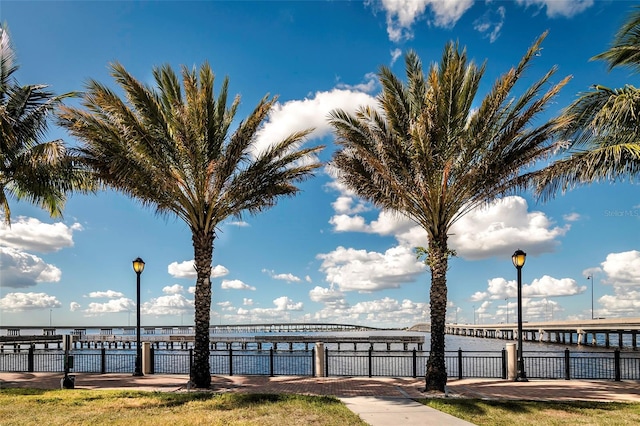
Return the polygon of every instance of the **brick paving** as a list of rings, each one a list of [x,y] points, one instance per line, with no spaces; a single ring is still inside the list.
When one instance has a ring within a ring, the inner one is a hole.
[[[257,376],[213,376],[211,390],[218,392],[272,393],[289,393],[313,395],[331,395],[339,397],[374,396],[379,397],[408,398],[443,397],[439,394],[424,393],[424,379],[378,377],[374,378],[332,377],[319,377],[279,376],[275,377]],[[543,400],[547,401],[576,400],[640,402],[640,381],[568,380],[531,380],[527,382],[515,382],[493,379],[464,379],[462,380],[450,380],[447,386],[449,396],[469,398],[515,400]],[[188,375],[151,375],[136,377],[126,374],[91,374],[77,373],[75,383],[77,389],[136,389],[154,391],[188,391]],[[0,373],[0,388],[15,387],[29,387],[45,389],[60,389],[61,373]]]

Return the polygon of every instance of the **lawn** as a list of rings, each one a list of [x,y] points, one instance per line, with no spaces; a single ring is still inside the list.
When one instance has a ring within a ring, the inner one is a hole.
[[[576,401],[570,402],[512,401],[494,401],[471,399],[424,399],[419,401],[424,404],[480,426],[486,425],[497,426],[516,426],[587,425],[640,425],[640,403],[600,402]]]
[[[0,393],[0,425],[7,425],[155,425],[258,425],[265,426],[276,425],[361,426],[366,425],[358,416],[347,409],[337,398],[318,396],[250,394],[231,393],[219,394],[208,392],[175,393],[159,392],[91,390],[72,390],[2,389]]]

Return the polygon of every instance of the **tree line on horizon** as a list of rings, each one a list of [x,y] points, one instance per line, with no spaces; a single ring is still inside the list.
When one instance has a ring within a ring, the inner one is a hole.
[[[518,64],[499,76],[478,102],[485,66],[469,59],[465,48],[451,42],[445,45],[440,61],[425,69],[414,50],[405,55],[406,81],[383,65],[377,73],[382,89],[375,108],[363,106],[354,113],[336,109],[327,117],[334,131],[337,148],[330,162],[342,183],[376,207],[402,213],[428,232],[426,247],[418,249],[431,273],[430,302],[431,344],[425,380],[427,390],[444,391],[446,380],[444,329],[446,313],[448,259],[456,253],[447,245],[449,228],[470,210],[506,194],[529,189],[544,201],[584,183],[636,179],[640,171],[640,122],[635,113],[640,90],[630,85],[615,89],[596,85],[545,123],[532,125],[569,80],[567,76],[554,85],[548,83],[557,70],[553,67],[518,96],[511,95],[516,84],[541,48],[546,32],[533,42]],[[227,77],[215,93],[213,71],[207,62],[192,70],[183,66],[179,73],[167,65],[153,68],[155,87],[143,84],[118,63],[111,64],[111,75],[126,96],[120,97],[105,84],[90,79],[83,93],[54,94],[43,84],[21,85],[16,79],[15,57],[6,25],[0,29],[0,200],[6,227],[11,224],[10,198],[39,205],[53,217],[61,217],[67,195],[74,192],[89,194],[112,187],[160,214],[180,217],[191,230],[196,273],[194,362],[189,377],[197,388],[210,387],[209,336],[211,298],[211,264],[218,225],[226,218],[257,214],[300,192],[298,185],[323,165],[316,155],[324,146],[303,147],[312,129],[293,133],[258,153],[253,149],[256,135],[278,97],[263,96],[251,113],[232,129],[240,97],[229,98]],[[640,7],[632,10],[607,51],[591,59],[607,61],[610,69],[623,66],[640,72]],[[44,141],[50,118],[80,142],[79,148],[68,148],[62,140]],[[68,107],[62,102],[73,95],[81,98],[81,107]],[[547,157],[556,159],[550,165],[536,169],[530,166]]]

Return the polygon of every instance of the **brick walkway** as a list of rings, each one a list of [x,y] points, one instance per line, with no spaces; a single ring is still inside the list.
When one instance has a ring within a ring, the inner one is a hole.
[[[270,377],[262,376],[212,376],[212,390],[220,392],[273,393],[289,393],[315,395],[332,395],[340,397],[371,396],[405,398],[423,398],[437,395],[423,393],[425,379],[397,378],[359,378],[338,377],[320,378],[285,376]],[[640,382],[634,381],[615,382],[611,381],[563,380],[532,380],[528,382],[515,382],[491,379],[466,379],[462,380],[450,380],[447,387],[451,397],[458,397],[488,399],[563,400],[624,401],[640,403]],[[126,374],[76,374],[76,389],[137,389],[155,391],[187,391],[188,375],[151,375],[136,377]],[[0,388],[15,387],[31,387],[45,389],[60,389],[61,373],[0,373]]]

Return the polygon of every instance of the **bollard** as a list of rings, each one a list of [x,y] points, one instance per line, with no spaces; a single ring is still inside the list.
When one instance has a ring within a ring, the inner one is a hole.
[[[515,381],[517,374],[517,360],[516,343],[506,343],[507,359],[507,379],[510,380]]]
[[[142,345],[142,370],[143,374],[150,374],[151,372],[151,342],[143,342]]]
[[[315,377],[324,377],[325,373],[325,357],[324,344],[321,342],[315,342],[315,350],[314,354],[315,360]]]

